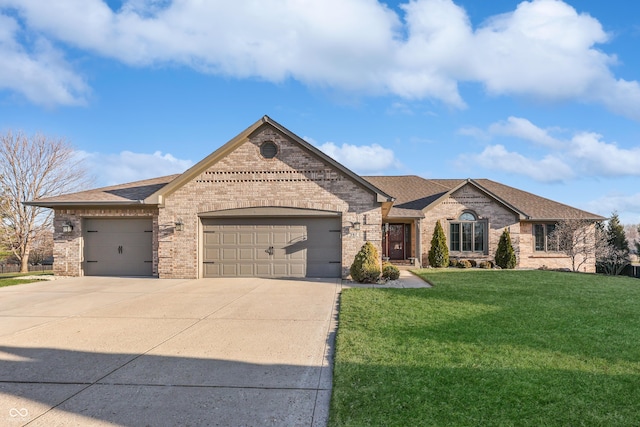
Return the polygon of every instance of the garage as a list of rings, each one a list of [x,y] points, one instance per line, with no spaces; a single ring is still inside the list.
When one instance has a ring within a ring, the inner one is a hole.
[[[153,232],[152,222],[151,218],[131,219],[92,219],[84,219],[83,235],[84,241],[84,274],[88,276],[152,276],[153,270],[152,240]]]
[[[297,212],[299,216],[256,216],[203,218],[203,277],[341,277],[341,217],[337,215],[329,217],[303,216],[304,212]],[[265,214],[266,210],[253,210],[253,214]]]

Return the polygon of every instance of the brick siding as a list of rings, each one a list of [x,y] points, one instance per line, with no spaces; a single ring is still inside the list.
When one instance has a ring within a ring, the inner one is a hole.
[[[165,207],[159,210],[159,278],[199,278],[201,267],[199,257],[200,227],[198,214],[222,210],[253,207],[289,207],[339,212],[342,216],[342,264],[343,276],[348,275],[348,269],[361,246],[369,240],[381,251],[381,207],[375,200],[375,195],[295,143],[271,128],[265,127],[190,182],[166,197]],[[266,141],[274,142],[278,147],[278,155],[270,160],[260,156],[260,145]],[[184,231],[174,232],[174,222],[179,219],[184,222]],[[360,231],[353,231],[350,224],[357,221],[362,224]]]

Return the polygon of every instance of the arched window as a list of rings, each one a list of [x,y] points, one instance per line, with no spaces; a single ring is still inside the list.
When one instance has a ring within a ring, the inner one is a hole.
[[[477,252],[486,253],[487,228],[487,224],[486,220],[479,220],[476,214],[469,211],[465,211],[455,220],[450,222],[450,234],[449,238],[450,246],[450,251],[455,252]]]
[[[476,220],[476,216],[473,213],[469,212],[464,212],[459,216],[459,220],[462,221],[474,221]]]

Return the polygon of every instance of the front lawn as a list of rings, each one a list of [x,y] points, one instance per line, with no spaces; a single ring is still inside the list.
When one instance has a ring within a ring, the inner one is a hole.
[[[34,276],[49,275],[51,274],[50,270],[49,272],[43,272],[17,273],[8,273],[0,274],[0,287],[12,286],[22,284],[31,283],[37,280],[32,279],[26,279],[20,278],[26,276]]]
[[[349,289],[342,292],[330,416],[331,426],[611,426],[640,426],[640,279],[544,271],[430,269],[419,272],[435,286],[429,289]]]

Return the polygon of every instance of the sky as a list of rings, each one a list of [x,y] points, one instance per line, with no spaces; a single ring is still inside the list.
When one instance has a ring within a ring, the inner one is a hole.
[[[266,114],[360,175],[418,175],[425,178],[487,178],[607,217],[616,211],[624,225],[640,222],[640,2],[625,0],[538,0],[524,1],[432,0],[394,1],[358,0],[55,0],[0,0],[0,132],[39,133],[71,142],[94,178],[94,186],[104,186],[183,172]]]

